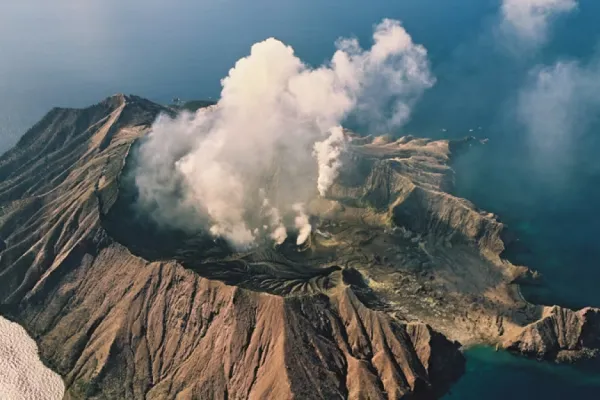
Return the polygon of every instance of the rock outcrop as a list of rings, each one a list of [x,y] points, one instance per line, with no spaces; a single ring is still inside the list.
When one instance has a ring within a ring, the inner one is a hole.
[[[535,358],[563,362],[572,362],[597,358],[600,347],[600,309],[594,308],[585,308],[579,311],[574,311],[556,306],[546,308],[541,319],[527,326],[514,337],[509,339],[504,343],[504,347],[510,350],[519,352]]]
[[[469,201],[448,194],[453,188],[454,172],[449,165],[453,150],[457,152],[470,145],[480,144],[473,138],[457,141],[420,139],[409,136],[405,136],[395,141],[384,141],[374,138],[371,142],[363,138],[358,140],[359,145],[352,146],[350,158],[342,176],[334,186],[329,197],[351,204],[387,211],[392,222],[396,225],[405,227],[416,233],[447,242],[473,244],[492,254],[500,254],[504,249],[504,244],[499,235],[504,227],[493,214],[481,212]]]

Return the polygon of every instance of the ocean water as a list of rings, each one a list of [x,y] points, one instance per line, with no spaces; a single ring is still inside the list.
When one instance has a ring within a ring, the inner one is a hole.
[[[374,25],[383,18],[399,19],[416,42],[426,46],[437,82],[414,109],[410,123],[392,134],[409,134],[438,138],[455,138],[471,135],[490,138],[489,143],[466,154],[456,161],[457,178],[456,193],[475,202],[479,207],[499,214],[520,239],[520,247],[505,254],[513,261],[538,269],[545,276],[544,288],[523,288],[526,295],[534,301],[578,307],[585,305],[600,306],[600,214],[595,210],[600,201],[599,125],[596,113],[600,108],[598,101],[570,119],[552,152],[535,144],[553,143],[552,124],[532,142],[531,135],[518,117],[520,94],[531,84],[532,74],[559,61],[575,62],[592,77],[590,81],[600,81],[600,74],[594,75],[600,32],[600,1],[579,0],[579,9],[553,22],[546,45],[522,52],[498,40],[500,0],[327,0],[254,1],[154,0],[91,0],[86,2],[29,0],[0,2],[0,151],[6,150],[31,125],[53,106],[85,106],[117,92],[134,93],[165,104],[173,98],[192,99],[216,98],[219,94],[220,80],[253,43],[274,36],[293,46],[300,59],[317,66],[332,56],[335,40],[341,36],[354,36],[367,45]],[[467,350],[468,372],[448,398],[527,399],[591,399],[600,398],[597,381],[592,373],[525,360],[482,348]],[[559,103],[548,115],[563,115],[564,103]],[[571,88],[575,98],[584,87]]]
[[[569,366],[561,365],[557,366],[532,360],[525,360],[506,352],[496,352],[493,348],[483,347],[474,347],[467,352],[467,368],[466,379],[460,380],[442,400],[450,400],[515,399],[561,399],[565,400],[588,399],[597,399],[600,392],[600,375],[593,371],[581,371]]]
[[[61,377],[46,367],[39,358],[37,346],[34,340],[30,338],[25,330],[19,325],[0,316],[0,399],[13,400],[61,400],[64,393],[64,384]]]

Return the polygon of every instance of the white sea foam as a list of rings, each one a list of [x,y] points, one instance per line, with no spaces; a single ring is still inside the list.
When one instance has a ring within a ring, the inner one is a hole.
[[[39,359],[37,346],[35,342],[22,327],[0,316],[0,399],[5,400],[59,400],[63,398],[64,392],[64,384],[60,376],[49,369]]]

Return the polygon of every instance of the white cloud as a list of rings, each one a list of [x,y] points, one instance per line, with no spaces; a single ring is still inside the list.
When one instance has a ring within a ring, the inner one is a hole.
[[[556,165],[562,158],[569,159],[571,154],[572,147],[575,143],[588,128],[593,119],[597,117],[600,104],[600,65],[596,62],[586,65],[573,61],[560,61],[551,66],[538,67],[531,74],[530,83],[522,90],[518,104],[518,117],[525,128],[531,145],[535,151],[535,156],[549,166]]]
[[[531,45],[539,45],[546,41],[548,34],[549,26],[553,19],[560,15],[573,11],[577,8],[577,0],[503,0],[502,6],[503,24],[503,28],[507,31],[516,34],[517,38]]]

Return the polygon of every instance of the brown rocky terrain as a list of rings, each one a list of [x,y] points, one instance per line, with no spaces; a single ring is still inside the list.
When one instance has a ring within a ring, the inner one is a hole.
[[[135,155],[136,140],[147,134],[157,114],[175,112],[135,96],[117,95],[87,109],[54,109],[0,159],[0,302],[2,313],[20,322],[37,341],[44,361],[65,378],[68,398],[277,398],[409,398],[424,399],[440,397],[462,373],[465,365],[459,346],[480,343],[496,345],[531,356],[562,361],[595,357],[600,346],[598,309],[575,311],[531,305],[521,298],[517,283],[533,275],[526,268],[514,266],[500,257],[505,246],[504,226],[496,217],[451,194],[453,179],[450,156],[478,142],[468,139],[458,142],[418,139],[354,138],[344,172],[326,198],[315,199],[308,207],[316,222],[309,243],[300,250],[290,242],[276,248],[260,248],[240,255],[201,232],[195,235],[157,230],[134,211],[135,192],[126,175]]]
[[[509,349],[539,358],[567,362],[597,358],[600,347],[600,310],[592,308],[586,308],[576,312],[571,310],[554,306],[545,308],[541,319],[527,326],[516,335],[508,339],[504,346]]]

